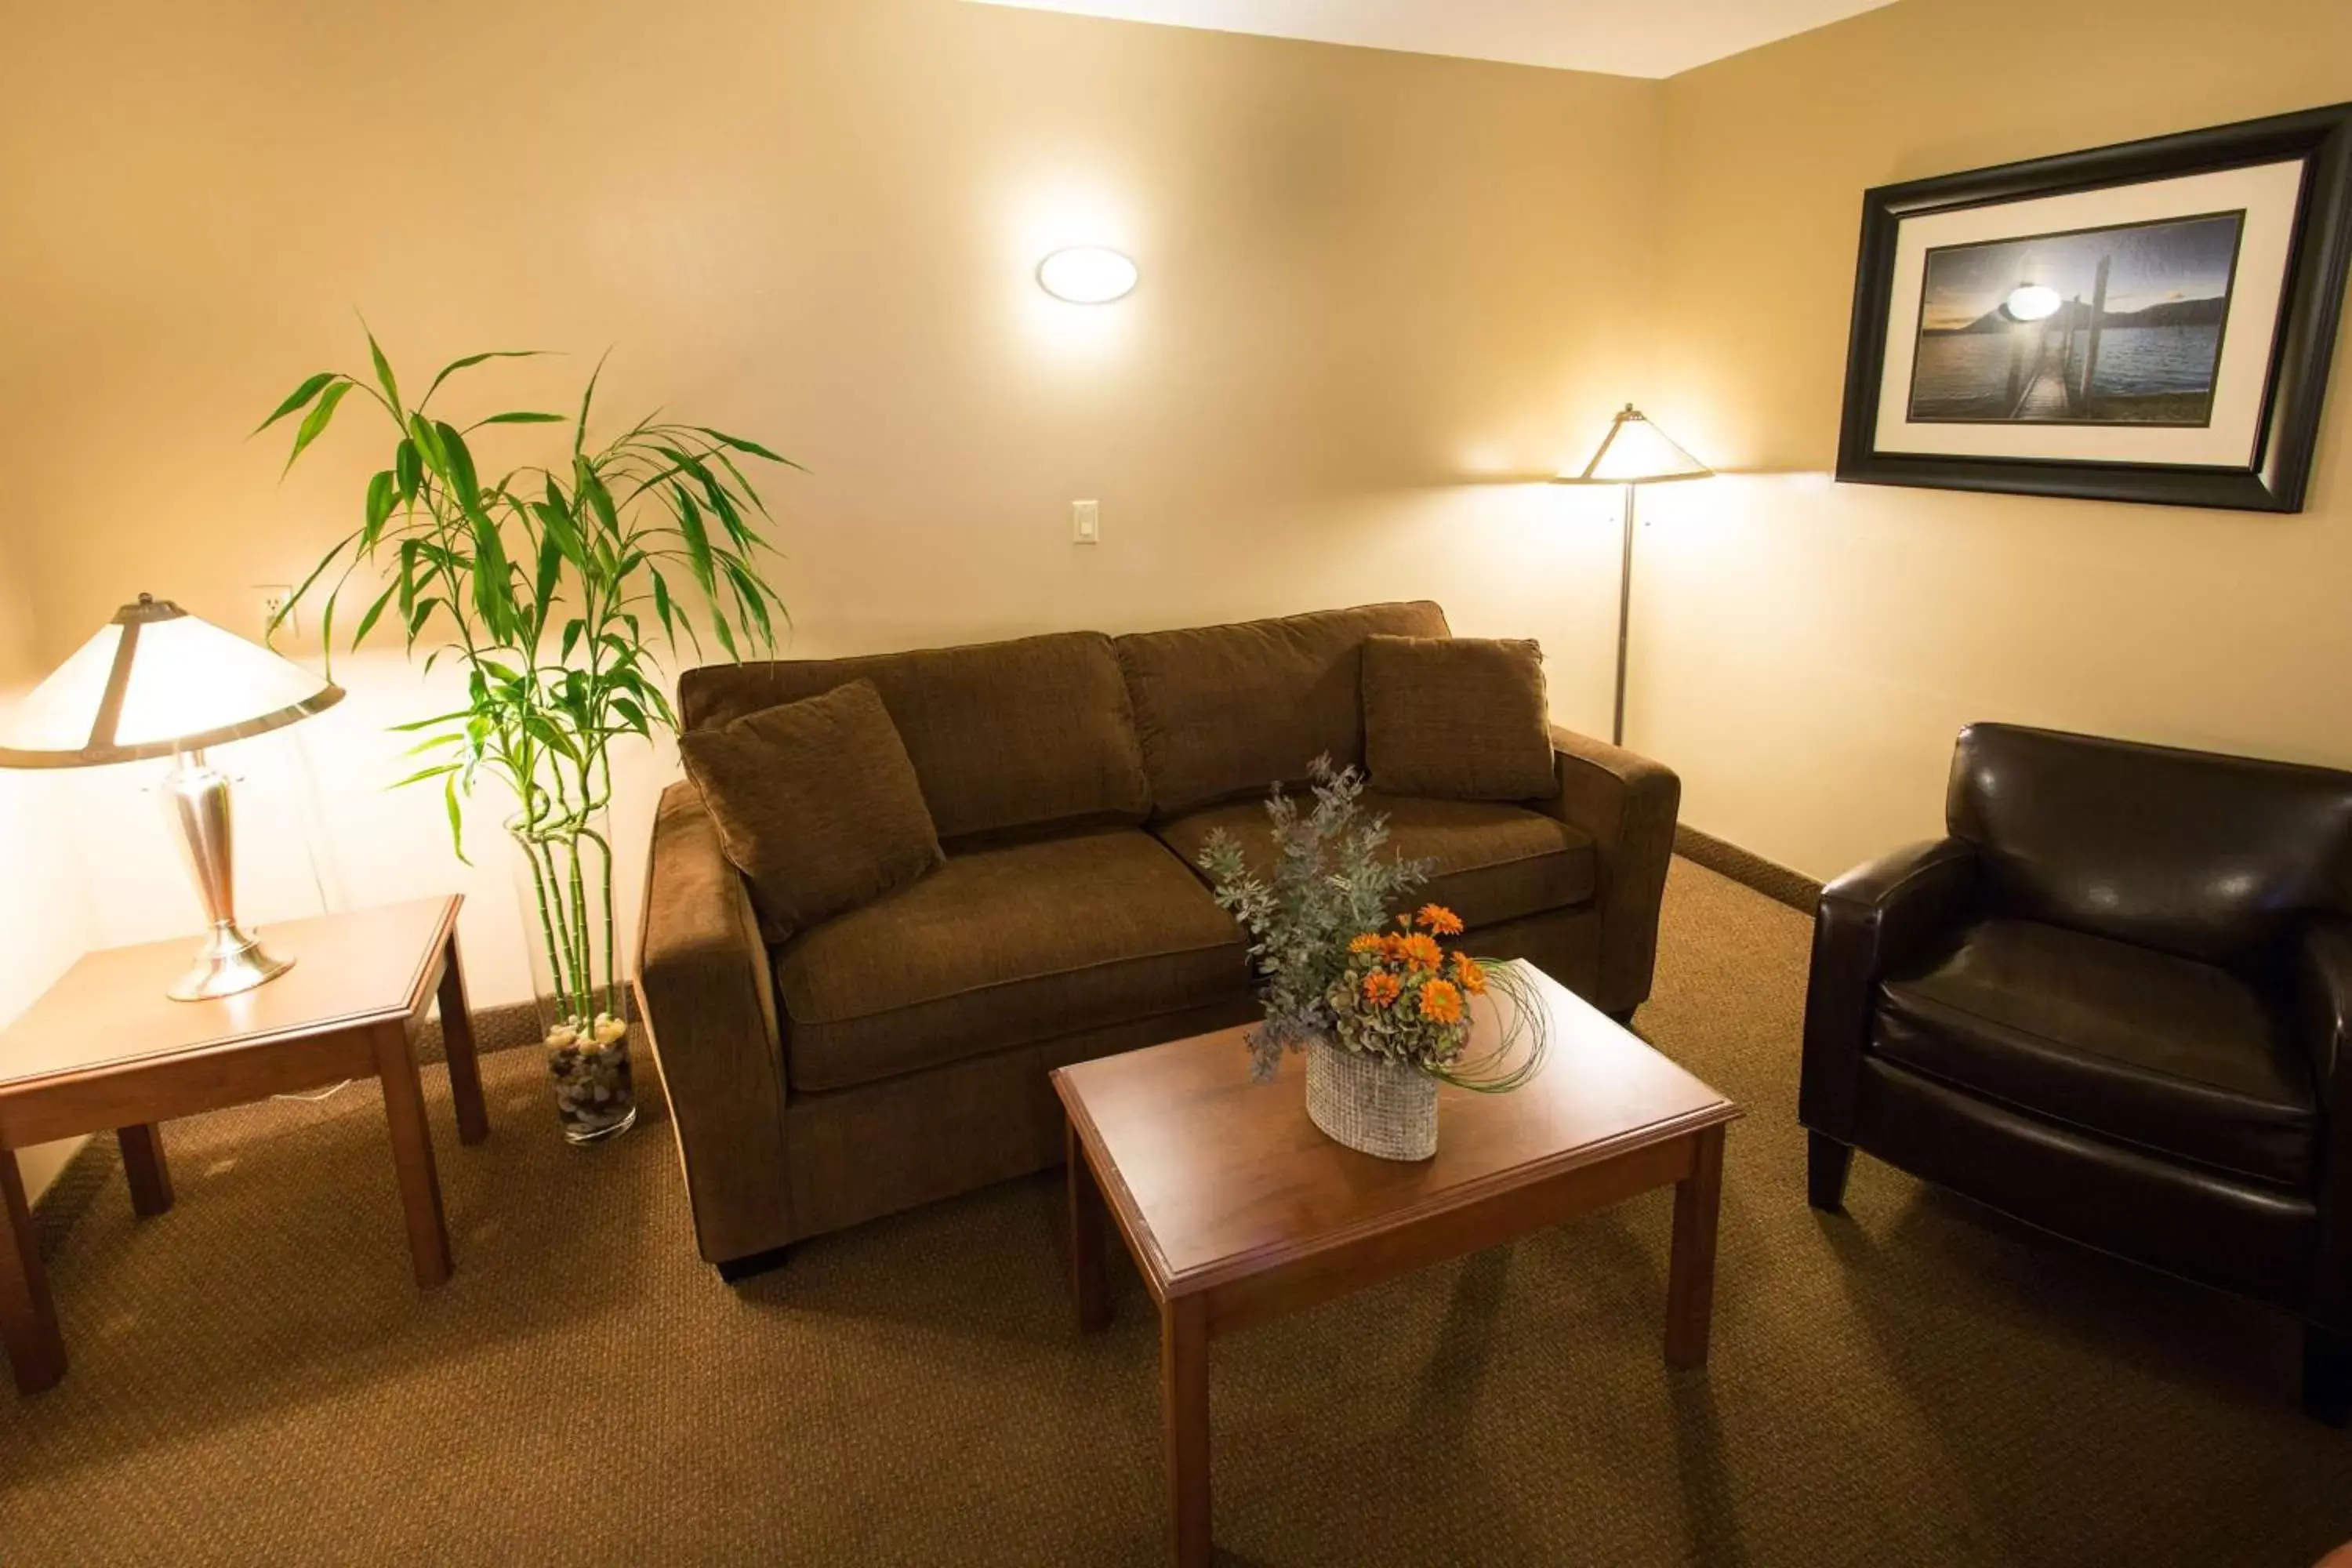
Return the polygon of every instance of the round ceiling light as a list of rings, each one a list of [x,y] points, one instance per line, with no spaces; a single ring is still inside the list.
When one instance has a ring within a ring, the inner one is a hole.
[[[1123,253],[1106,247],[1089,246],[1063,248],[1047,255],[1039,264],[1035,272],[1040,286],[1051,296],[1068,302],[1083,304],[1104,304],[1121,299],[1133,290],[1139,278],[1136,263]]]
[[[2055,313],[2063,302],[2056,290],[2040,284],[2023,282],[2006,298],[2002,310],[2013,321],[2029,322],[2044,320]]]

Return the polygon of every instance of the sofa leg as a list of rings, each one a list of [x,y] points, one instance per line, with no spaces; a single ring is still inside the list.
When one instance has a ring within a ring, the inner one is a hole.
[[[2352,1335],[2307,1323],[2305,1331],[2303,1371],[2303,1405],[2307,1415],[2330,1426],[2343,1428],[2352,1420]]]
[[[1605,1015],[1621,1026],[1630,1028],[1636,1011],[1635,1007],[1628,1007],[1623,1009],[1610,1011]]]
[[[779,1247],[769,1250],[721,1261],[716,1266],[722,1281],[731,1286],[782,1267],[786,1261],[788,1247]]]
[[[1812,1208],[1832,1213],[1842,1211],[1853,1152],[1852,1147],[1817,1131],[1808,1131],[1808,1201]]]

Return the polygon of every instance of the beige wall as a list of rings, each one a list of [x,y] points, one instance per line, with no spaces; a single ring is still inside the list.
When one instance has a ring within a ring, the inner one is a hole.
[[[257,625],[250,585],[289,579],[350,521],[377,446],[355,414],[281,488],[278,438],[243,439],[285,387],[323,363],[362,368],[355,308],[407,367],[488,346],[558,346],[575,357],[512,373],[501,406],[555,397],[609,343],[615,411],[659,403],[763,437],[815,470],[774,483],[798,653],[820,654],[1081,626],[1128,628],[1429,594],[1467,631],[1542,637],[1562,719],[1606,725],[1613,549],[1606,497],[1529,484],[1591,441],[1617,400],[1641,394],[1660,104],[1656,84],[918,0],[246,4],[40,7],[10,27],[10,91],[0,99],[0,177],[14,197],[0,279],[16,339],[0,363],[0,466],[53,660],[128,595],[149,588],[241,630]],[[263,918],[461,885],[478,994],[520,995],[522,951],[499,845],[475,833],[476,872],[448,858],[435,801],[378,792],[396,763],[377,726],[430,702],[396,657],[338,664],[354,700],[318,721],[244,747],[247,909]],[[154,817],[126,777],[86,786],[108,940],[162,934],[194,918]],[[1141,263],[1142,289],[1105,310],[1056,305],[1030,278],[1046,248],[1085,239],[1122,245]],[[1106,543],[1069,543],[1068,502],[1099,498]],[[649,758],[623,817],[636,837],[661,761]]]
[[[2352,6],[2336,0],[1903,0],[1902,4],[1675,78],[1665,84],[1667,151],[1657,417],[1695,449],[1740,476],[1664,491],[1647,508],[1631,738],[1684,772],[1687,821],[1804,871],[1826,877],[1902,840],[1937,833],[1953,731],[1971,719],[2003,719],[2341,765],[2352,764],[2352,622],[2343,595],[2352,577],[2351,384],[2339,363],[2306,512],[2289,517],[1832,485],[1862,190],[1868,186],[2352,99]]]

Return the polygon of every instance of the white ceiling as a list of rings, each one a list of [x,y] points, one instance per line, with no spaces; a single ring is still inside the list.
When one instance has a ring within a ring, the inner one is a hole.
[[[1652,78],[1664,77],[1891,3],[1887,0],[978,0],[988,4],[1236,32]]]

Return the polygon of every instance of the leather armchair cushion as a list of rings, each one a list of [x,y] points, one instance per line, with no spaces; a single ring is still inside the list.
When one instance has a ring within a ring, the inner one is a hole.
[[[775,973],[786,1019],[785,1058],[792,1088],[806,1092],[863,1084],[1063,1035],[1248,999],[1250,975],[1238,927],[1165,847],[1139,829],[1096,831],[961,852],[915,886],[810,931],[780,951]]]
[[[2076,931],[2028,921],[1995,919],[1975,924],[1932,959],[1893,974],[1881,984],[1870,1048],[1873,1054],[1936,1079],[2103,1137],[2287,1187],[2307,1188],[2315,1178],[2320,1117],[2308,1058],[2284,1019],[2251,987],[2223,969]]]
[[[1576,908],[1592,900],[1597,880],[1592,837],[1577,826],[1528,809],[1506,804],[1388,795],[1373,792],[1364,797],[1366,809],[1388,818],[1391,847],[1399,858],[1433,861],[1432,878],[1411,893],[1412,903],[1436,901],[1454,910],[1472,930],[1555,910]],[[1240,844],[1248,867],[1263,876],[1272,870],[1265,804],[1252,799],[1201,811],[1159,825],[1154,831],[1192,868],[1212,833],[1222,826]]]

